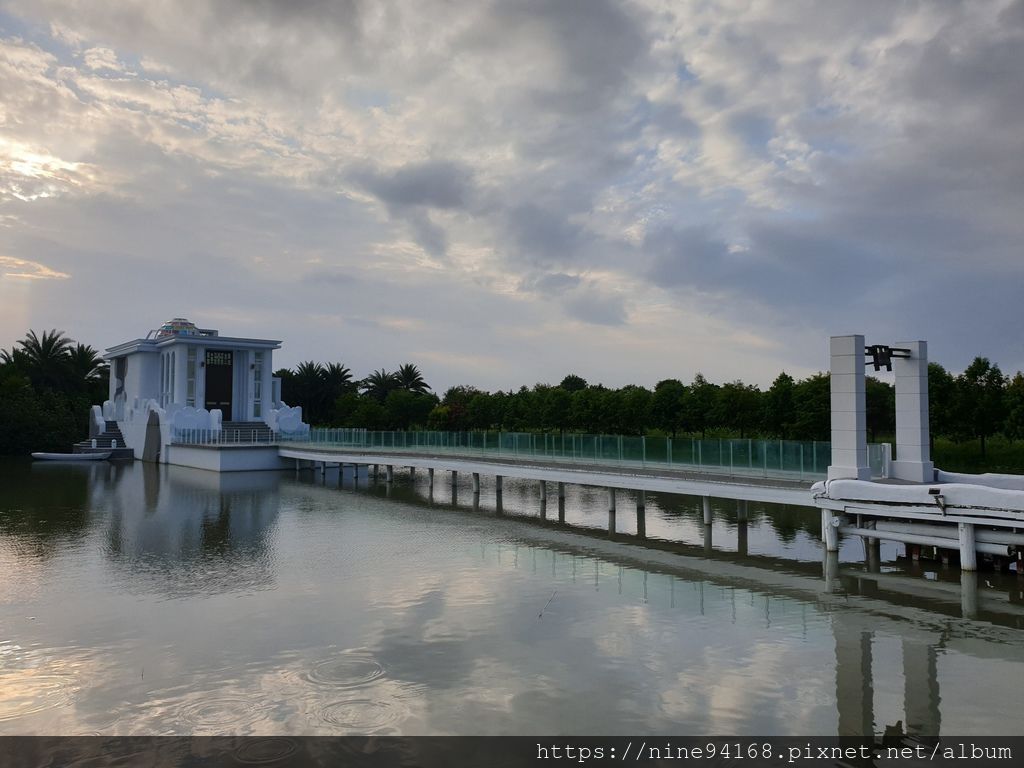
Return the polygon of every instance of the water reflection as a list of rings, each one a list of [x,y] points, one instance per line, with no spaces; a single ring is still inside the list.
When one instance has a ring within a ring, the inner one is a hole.
[[[476,493],[469,477],[432,484],[427,473],[396,472],[391,483],[344,468],[323,472],[222,475],[138,464],[124,467],[3,468],[4,476],[20,488],[0,508],[0,582],[11,586],[0,593],[0,731],[7,733],[619,733],[876,734],[899,721],[907,734],[1007,732],[1017,720],[1000,702],[1012,699],[1024,662],[1017,577],[984,573],[981,586],[935,564],[905,562],[883,547],[872,566],[859,541],[823,558],[813,513],[712,499],[711,525],[705,525],[701,499],[619,493],[611,521],[606,490],[568,488],[546,500],[537,484],[506,480],[500,492],[484,477]],[[45,481],[54,487],[36,497],[24,489]],[[69,520],[57,536],[51,520]]]

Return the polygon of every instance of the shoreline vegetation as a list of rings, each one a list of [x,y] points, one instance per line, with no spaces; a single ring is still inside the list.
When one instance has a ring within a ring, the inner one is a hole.
[[[405,363],[392,373],[381,368],[358,380],[344,364],[308,361],[273,373],[282,380],[282,399],[290,405],[302,405],[306,420],[316,427],[353,427],[374,430],[508,431],[564,434],[577,433],[716,438],[756,438],[828,441],[830,429],[829,374],[821,372],[798,381],[783,371],[765,391],[739,380],[716,385],[699,373],[687,384],[678,379],[661,380],[651,389],[636,384],[612,389],[570,373],[558,383],[489,392],[467,385],[453,386],[440,396],[434,393],[415,364]],[[97,351],[54,329],[40,334],[30,330],[12,349],[0,350],[0,454],[24,454],[36,450],[64,450],[86,435],[88,407],[106,400],[108,368]],[[1008,376],[986,358],[978,357],[958,376],[936,363],[929,363],[929,403],[934,464],[950,471],[983,472],[1024,472],[1024,373]],[[895,396],[892,384],[869,376],[867,380],[867,422],[869,442],[895,442]]]

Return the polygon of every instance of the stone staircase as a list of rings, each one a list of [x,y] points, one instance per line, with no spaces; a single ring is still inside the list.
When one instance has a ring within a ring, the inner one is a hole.
[[[221,443],[254,443],[267,444],[273,442],[273,434],[269,427],[262,421],[243,422],[239,421],[226,421],[222,423]]]
[[[103,432],[95,438],[95,447],[93,447],[92,439],[83,440],[73,446],[73,453],[93,453],[111,451],[110,459],[134,459],[134,452],[125,446],[125,441],[116,421],[106,421]]]

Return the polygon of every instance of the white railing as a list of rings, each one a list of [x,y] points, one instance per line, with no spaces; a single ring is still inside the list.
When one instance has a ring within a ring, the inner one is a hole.
[[[279,433],[254,429],[217,430],[207,429],[178,429],[173,432],[171,441],[173,445],[213,446],[234,445],[276,445],[279,441]]]

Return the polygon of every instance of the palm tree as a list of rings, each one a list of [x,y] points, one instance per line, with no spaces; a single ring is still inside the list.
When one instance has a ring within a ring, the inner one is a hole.
[[[67,382],[70,354],[75,342],[62,331],[53,329],[38,336],[34,330],[29,330],[25,338],[18,343],[25,357],[29,375],[35,385],[61,389]]]
[[[302,406],[307,420],[312,424],[323,420],[324,390],[323,366],[319,363],[312,361],[306,361],[299,364],[296,368],[290,383],[292,394],[288,397],[294,397],[296,402],[291,404]]]
[[[401,386],[398,374],[385,371],[383,368],[378,371],[375,371],[361,382],[361,387],[364,393],[382,402],[386,399],[389,393]]]
[[[73,375],[85,382],[90,383],[102,380],[108,369],[108,365],[102,358],[97,350],[90,346],[79,343],[69,350],[67,360]]]
[[[327,400],[332,403],[339,397],[354,388],[351,370],[340,363],[331,363],[321,368],[321,376],[325,386]]]
[[[425,394],[431,389],[424,379],[416,364],[407,363],[400,366],[396,374],[400,387],[408,391],[418,394]]]

